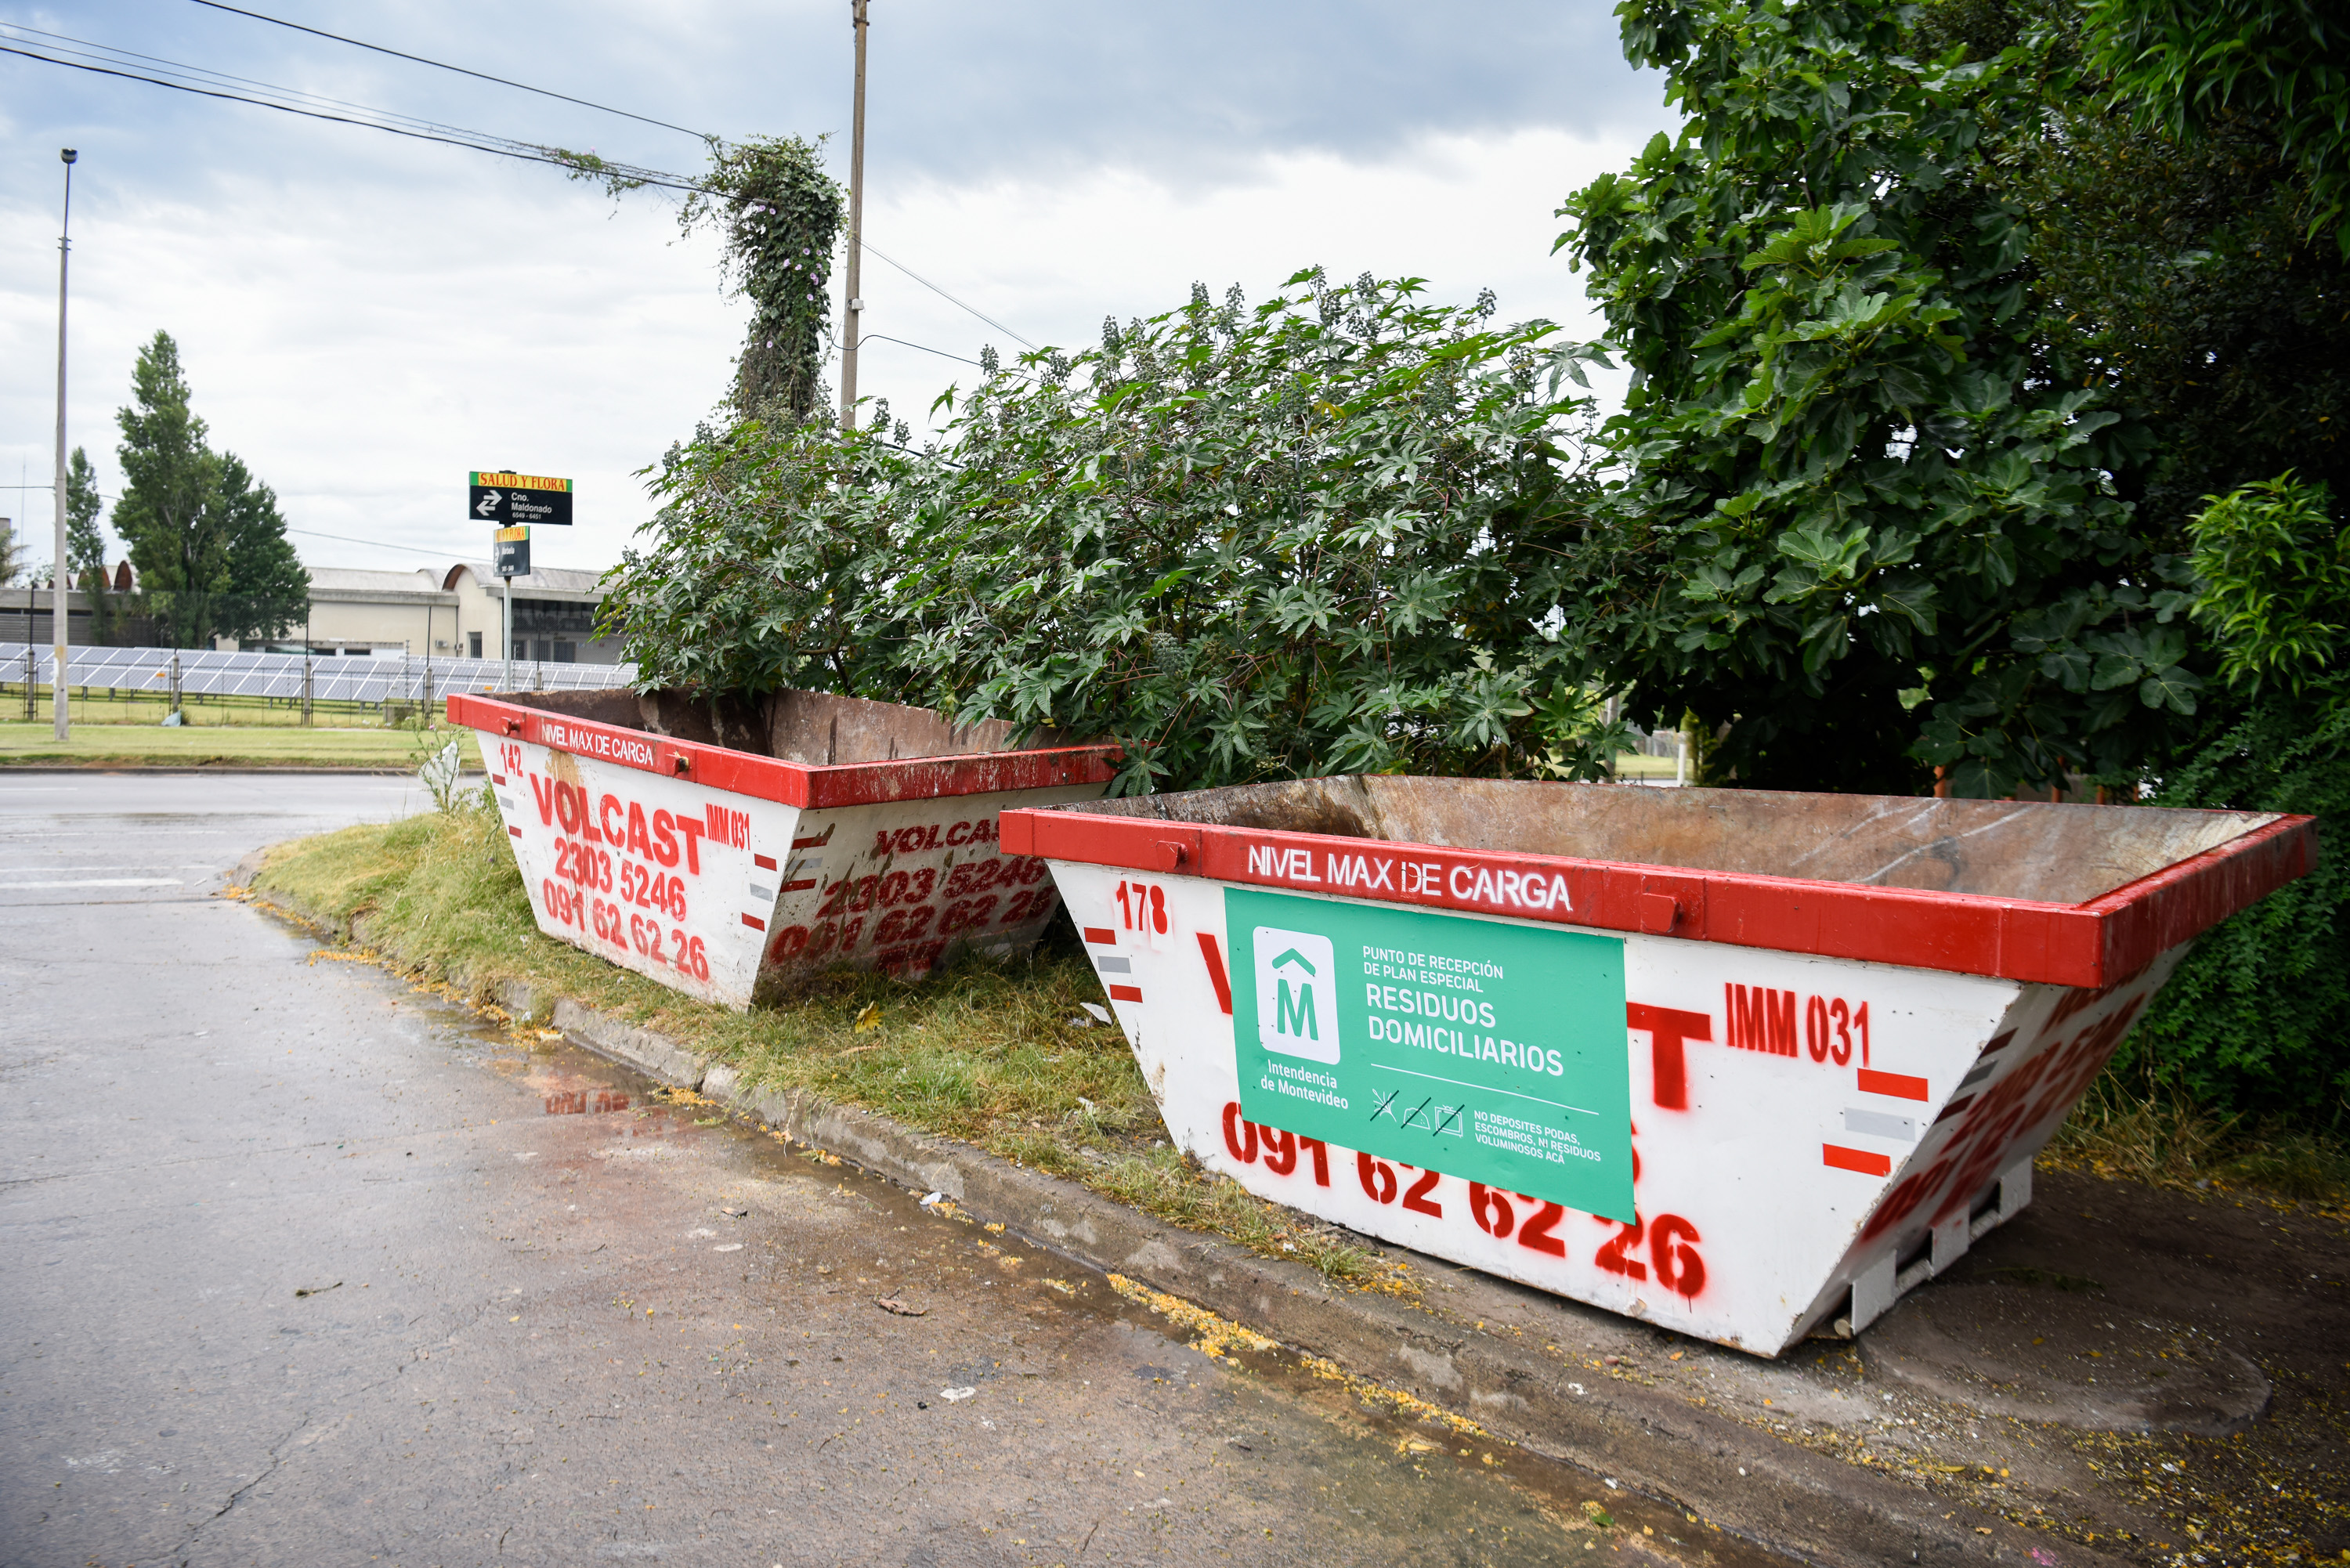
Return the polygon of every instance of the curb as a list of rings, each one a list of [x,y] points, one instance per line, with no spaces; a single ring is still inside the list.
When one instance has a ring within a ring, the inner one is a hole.
[[[1095,1272],[1122,1273],[1464,1417],[1519,1446],[1672,1503],[1725,1530],[1807,1562],[1856,1568],[1910,1563],[2047,1563],[2121,1568],[2123,1557],[2010,1524],[2001,1516],[1781,1440],[1664,1391],[1544,1355],[1541,1345],[1652,1331],[1617,1316],[1418,1254],[1407,1254],[1423,1276],[1447,1280],[1441,1306],[1337,1288],[1308,1265],[1264,1258],[1209,1234],[1180,1229],[1055,1177],[808,1092],[759,1090],[673,1040],[574,1002],[510,982],[494,987],[494,1001],[517,1017],[545,1016],[574,1044],[668,1085],[698,1092],[795,1141],[823,1148],[919,1192],[940,1191],[976,1216]],[[281,897],[254,891],[254,901],[315,927],[328,923]],[[249,883],[256,856],[234,878]]]
[[[133,761],[100,760],[79,763],[53,762],[17,763],[0,761],[0,777],[15,774],[72,774],[265,775],[413,777],[413,770],[402,767],[380,767],[339,765],[148,764]],[[459,778],[478,783],[487,776],[481,772],[461,772]]]

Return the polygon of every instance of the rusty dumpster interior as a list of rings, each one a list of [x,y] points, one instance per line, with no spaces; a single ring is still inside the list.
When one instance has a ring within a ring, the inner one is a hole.
[[[1336,777],[1079,804],[1053,810],[1521,853],[2072,904],[2085,902],[2277,820],[2266,815],[2064,804],[1370,775]]]
[[[841,765],[1050,748],[1074,743],[1055,731],[1041,731],[1014,744],[1015,728],[1003,720],[960,726],[935,711],[791,689],[757,698],[712,697],[663,689],[640,693],[623,690],[494,693],[494,700],[572,718],[814,766]]]

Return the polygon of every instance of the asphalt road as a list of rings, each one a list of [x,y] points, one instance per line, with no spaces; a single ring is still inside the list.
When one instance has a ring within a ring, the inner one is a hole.
[[[1766,1562],[1761,1554],[1670,1510],[1493,1442],[1378,1415],[1275,1355],[1215,1359],[1097,1277],[703,1110],[654,1101],[645,1082],[548,1037],[514,1035],[213,893],[248,849],[283,837],[420,808],[413,785],[371,777],[0,775],[0,1563],[846,1563]]]

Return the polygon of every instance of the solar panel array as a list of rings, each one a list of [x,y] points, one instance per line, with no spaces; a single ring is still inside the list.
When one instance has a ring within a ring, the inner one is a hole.
[[[307,659],[298,654],[75,646],[68,649],[68,686],[166,695],[172,689],[173,659],[177,658],[182,693],[301,700],[306,665],[309,666],[312,701],[372,703],[439,701],[452,693],[495,691],[504,680],[504,662],[497,659],[433,659],[429,666],[421,658],[344,657]],[[513,665],[515,687],[525,690],[596,690],[627,686],[634,678],[634,665],[598,665],[517,660]],[[27,644],[0,641],[0,680],[13,683],[26,680]],[[54,678],[54,657],[47,644],[31,647],[34,683],[46,687]]]

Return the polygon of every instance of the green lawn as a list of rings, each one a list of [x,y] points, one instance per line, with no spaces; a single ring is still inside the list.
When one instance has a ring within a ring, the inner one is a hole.
[[[1625,753],[1616,758],[1616,774],[1620,779],[1669,779],[1674,777],[1679,765],[1678,758],[1651,756],[1644,753]]]
[[[409,768],[416,766],[419,738],[415,732],[385,728],[303,728],[297,724],[203,723],[201,713],[189,710],[190,725],[166,728],[158,722],[73,722],[70,741],[59,744],[47,718],[30,724],[15,718],[0,722],[0,767],[37,763],[120,767],[220,765]],[[482,765],[473,730],[442,730],[442,738],[459,738],[465,766],[477,771]]]

